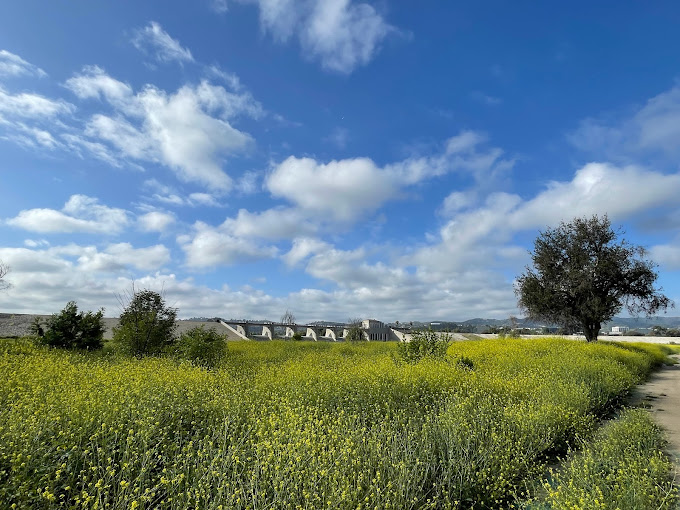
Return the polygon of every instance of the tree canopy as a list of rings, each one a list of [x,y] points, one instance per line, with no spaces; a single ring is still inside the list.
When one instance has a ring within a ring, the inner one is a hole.
[[[531,254],[533,267],[527,267],[525,272],[518,277],[515,288],[519,305],[531,318],[583,329],[587,341],[595,341],[603,323],[611,319],[625,306],[632,315],[644,314],[651,315],[673,304],[654,284],[658,276],[655,270],[656,264],[645,258],[646,252],[643,247],[630,244],[611,228],[611,223],[607,216],[599,217],[595,215],[590,218],[578,218],[541,232],[534,243],[534,250]]]
[[[173,342],[176,326],[175,322],[178,309],[167,306],[161,294],[151,290],[145,289],[134,292],[123,312],[120,316],[119,325],[113,331],[113,340],[123,350],[138,357],[160,353],[167,346]]]

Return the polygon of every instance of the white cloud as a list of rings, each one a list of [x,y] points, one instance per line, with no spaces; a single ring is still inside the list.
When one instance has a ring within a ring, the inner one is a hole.
[[[365,213],[377,209],[387,200],[397,194],[398,186],[387,172],[377,167],[373,161],[367,158],[360,158],[335,161],[326,164],[320,163],[310,158],[297,158],[291,156],[277,166],[267,180],[266,186],[274,196],[283,197],[304,209],[328,215],[334,220],[343,221],[353,221]]]
[[[112,208],[99,204],[98,199],[82,195],[72,195],[61,211],[50,209],[40,208],[21,211],[16,217],[6,220],[7,224],[30,231],[48,233],[71,233],[76,232],[110,234],[118,234],[126,227],[129,222],[128,214],[124,209]]]
[[[137,221],[140,229],[146,232],[163,232],[171,225],[175,222],[175,217],[171,214],[158,211],[153,211],[138,217]]]
[[[0,77],[5,76],[11,77],[25,75],[41,77],[47,76],[47,73],[38,67],[26,61],[17,55],[5,50],[0,50]]]
[[[195,192],[189,194],[189,202],[193,205],[198,205],[216,207],[221,206],[214,196],[208,193]]]
[[[274,247],[260,246],[252,240],[236,237],[222,230],[213,228],[202,222],[197,222],[194,226],[194,236],[181,236],[178,240],[186,254],[186,262],[188,266],[196,268],[226,265],[249,262],[265,258],[270,258],[276,256],[278,250]]]
[[[119,272],[124,270],[128,267],[147,271],[159,269],[170,261],[170,252],[164,245],[157,245],[145,248],[135,248],[129,243],[110,244],[102,253],[92,246],[83,247],[77,261],[79,270],[90,272]],[[53,251],[58,252],[58,249]]]
[[[275,167],[266,180],[266,187],[274,196],[285,198],[300,208],[330,221],[351,222],[381,207],[386,201],[396,198],[405,187],[452,172],[459,172],[473,177],[479,182],[488,182],[514,165],[512,160],[502,159],[503,152],[497,148],[480,150],[479,146],[486,140],[482,135],[467,130],[448,140],[441,153],[433,156],[411,158],[380,168],[370,158],[357,158],[321,163],[311,158],[298,158],[291,156]]]
[[[221,227],[224,231],[239,237],[270,239],[289,239],[294,237],[313,233],[317,228],[299,210],[291,208],[273,208],[256,213],[252,213],[244,209],[240,209],[236,218],[227,218]]]
[[[66,114],[72,112],[75,108],[73,105],[62,100],[53,100],[37,94],[27,93],[11,94],[0,87],[0,112],[14,117],[27,118],[47,118],[54,117],[60,114]]]
[[[508,223],[517,229],[538,227],[546,224],[555,225],[563,220],[568,220],[574,217],[606,213],[613,219],[625,219],[636,213],[676,202],[680,189],[680,174],[666,175],[634,166],[617,167],[611,164],[599,163],[589,163],[577,171],[572,181],[551,183],[546,190],[524,204],[508,218]]]
[[[115,79],[110,76],[101,68],[97,66],[85,66],[81,73],[77,74],[70,78],[65,82],[64,86],[70,90],[81,99],[105,99],[110,103],[118,107],[128,107],[132,96],[132,88],[127,84]]]
[[[107,146],[99,142],[94,142],[90,140],[86,139],[81,136],[73,134],[66,133],[61,135],[62,140],[63,139],[70,150],[83,159],[84,159],[84,152],[115,167],[120,167],[121,164],[117,157],[113,154]]]
[[[152,148],[155,156],[175,171],[179,178],[185,181],[198,182],[219,190],[228,190],[232,184],[232,180],[222,169],[223,158],[243,149],[252,143],[252,137],[236,129],[226,120],[212,116],[211,112],[233,114],[237,108],[230,94],[220,87],[215,87],[204,83],[198,87],[183,86],[173,96],[153,87],[148,87],[137,96],[144,113],[142,134],[145,139],[145,145]],[[133,157],[138,154],[137,144],[127,147],[121,144],[120,148],[124,154]]]
[[[674,244],[668,244],[656,245],[650,248],[649,253],[651,259],[662,266],[664,269],[671,270],[680,270],[680,244],[676,243]]]
[[[25,148],[32,149],[46,149],[51,150],[55,149],[61,145],[53,136],[50,132],[35,126],[30,126],[22,122],[17,121],[13,123],[7,123],[13,127],[13,133],[11,130],[8,134],[0,136],[0,139],[11,141]],[[0,125],[4,123],[0,122]]]
[[[34,248],[44,246],[49,246],[50,244],[47,240],[43,239],[37,240],[29,239],[24,240],[24,245],[30,248]]]
[[[178,41],[174,39],[155,21],[151,21],[147,26],[142,29],[137,30],[132,41],[136,48],[144,52],[153,53],[155,58],[161,62],[168,62],[172,61],[185,62],[192,62],[194,59],[189,49],[182,47]]]
[[[289,252],[283,255],[282,258],[288,266],[294,266],[313,254],[331,248],[326,242],[313,238],[302,237],[294,239],[292,247]]]
[[[460,272],[470,268],[483,268],[490,269],[510,266],[516,268],[527,262],[524,250],[512,245],[512,240],[517,232],[556,226],[561,221],[568,221],[576,217],[607,214],[615,222],[624,220],[632,216],[674,204],[680,191],[680,174],[667,175],[633,166],[621,167],[600,163],[590,163],[577,171],[571,181],[554,182],[531,199],[523,200],[518,194],[494,193],[476,207],[466,197],[455,194],[446,199],[445,204],[453,197],[454,206],[448,210],[450,218],[440,230],[435,241],[419,248],[401,259],[401,264],[417,266],[421,278],[435,282],[451,272]]]
[[[85,132],[87,136],[100,139],[108,142],[115,147],[123,154],[132,158],[153,161],[157,160],[156,151],[150,139],[123,118],[112,118],[101,114],[97,114],[92,116],[86,127]]]
[[[661,154],[675,163],[680,153],[680,146],[677,142],[680,137],[680,84],[648,100],[644,106],[625,118],[615,121],[591,118],[584,120],[576,130],[568,135],[569,141],[578,148],[587,152],[619,161],[638,157],[644,154]]]
[[[83,72],[66,81],[65,85],[79,97],[105,99],[114,109],[115,115],[99,113],[93,115],[86,125],[85,134],[88,139],[71,134],[70,146],[81,150],[92,148],[94,155],[104,160],[115,161],[118,167],[121,157],[162,164],[172,169],[180,179],[189,182],[197,182],[222,192],[232,188],[232,180],[222,168],[226,158],[251,146],[254,141],[250,135],[233,127],[232,120],[242,115],[257,118],[263,114],[262,106],[244,89],[233,92],[204,80],[197,85],[185,85],[172,94],[150,85],[135,94],[130,86],[110,77],[101,67],[85,67]],[[116,150],[105,149],[109,145]]]
[[[341,73],[349,73],[359,66],[367,64],[377,53],[382,42],[389,34],[397,32],[370,4],[345,0],[322,0],[301,2],[292,0],[241,0],[247,3],[255,3],[259,6],[261,26],[273,36],[276,41],[287,42],[294,34],[299,41],[304,55],[311,59],[319,60],[324,68]]]

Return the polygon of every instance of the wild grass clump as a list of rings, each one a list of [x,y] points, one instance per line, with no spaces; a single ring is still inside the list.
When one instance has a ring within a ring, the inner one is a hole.
[[[23,341],[0,341],[0,507],[15,508],[259,509],[318,508],[355,509],[500,508],[526,495],[526,480],[540,475],[548,458],[591,433],[599,417],[646,375],[652,365],[649,353],[608,345],[545,339],[459,342],[449,345],[446,359],[469,359],[474,368],[425,357],[417,363],[393,363],[394,343],[234,342],[218,369],[208,370],[164,358],[109,357],[37,347]]]
[[[618,419],[607,424],[597,435],[593,443],[584,443],[581,450],[570,457],[563,470],[553,473],[550,482],[546,482],[546,502],[554,509],[584,508],[609,510],[622,509],[668,509],[675,508],[678,492],[673,485],[673,465],[661,450],[666,446],[661,431],[653,422],[648,412],[638,409],[624,411]]]
[[[416,363],[424,358],[440,359],[441,360],[445,359],[448,348],[451,343],[451,335],[446,333],[439,333],[431,330],[419,330],[412,333],[410,341],[406,342],[399,342],[397,345],[397,351],[401,359],[408,363]]]

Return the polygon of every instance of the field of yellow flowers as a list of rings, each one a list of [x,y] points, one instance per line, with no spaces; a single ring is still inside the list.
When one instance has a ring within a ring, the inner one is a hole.
[[[448,361],[424,360],[416,364],[399,363],[394,343],[339,344],[294,342],[230,343],[227,359],[219,369],[208,370],[162,358],[138,360],[115,355],[64,352],[35,346],[27,340],[0,340],[0,508],[233,509],[348,509],[501,508],[526,497],[527,482],[544,472],[546,461],[592,431],[598,419],[610,410],[665,357],[662,346],[591,344],[555,339],[457,342],[449,347]],[[455,362],[463,355],[468,363]]]

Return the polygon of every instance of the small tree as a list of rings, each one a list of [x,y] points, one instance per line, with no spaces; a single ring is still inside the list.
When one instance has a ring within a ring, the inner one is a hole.
[[[636,315],[642,312],[649,315],[673,305],[670,300],[653,286],[657,276],[654,263],[644,258],[646,252],[642,247],[629,244],[625,239],[618,240],[619,234],[611,229],[611,223],[606,215],[601,218],[596,215],[591,218],[577,218],[568,223],[562,222],[558,227],[541,232],[535,242],[532,255],[533,268],[527,267],[526,272],[518,278],[515,286],[519,307],[526,311],[531,318],[557,323],[566,328],[579,327],[584,331],[587,341],[596,341],[602,323],[610,320],[625,306],[631,314]]]
[[[121,350],[138,357],[160,353],[173,342],[176,326],[175,322],[178,309],[167,306],[163,297],[157,292],[147,289],[135,291],[121,314],[118,327],[114,328],[113,340]]]
[[[207,329],[202,325],[193,328],[181,334],[177,340],[172,346],[171,351],[177,358],[188,360],[193,364],[207,368],[213,368],[219,365],[226,355],[227,349],[226,335],[221,335],[212,328]]]
[[[291,325],[295,324],[296,319],[292,312],[291,311],[287,309],[280,319],[280,323],[283,324],[287,325]]]
[[[347,320],[347,324],[348,330],[345,339],[351,342],[356,342],[365,340],[362,324],[362,319],[357,318]]]
[[[10,283],[6,281],[5,277],[9,273],[10,269],[7,265],[0,261],[0,290],[3,290],[8,288],[12,285]]]
[[[39,341],[47,345],[55,347],[94,350],[103,347],[103,336],[105,329],[103,322],[103,308],[96,312],[78,312],[76,302],[70,301],[60,313],[54,314],[47,320],[46,329],[43,335],[39,337]],[[35,333],[39,333],[41,327],[39,321],[34,321],[33,328]]]

